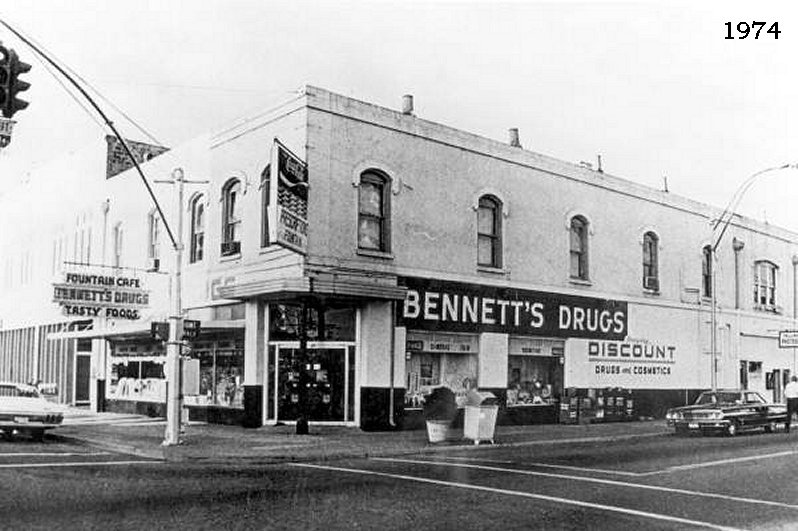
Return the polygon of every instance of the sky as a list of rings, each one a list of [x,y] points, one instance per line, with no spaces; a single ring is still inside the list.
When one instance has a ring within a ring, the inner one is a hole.
[[[98,92],[91,92],[127,139],[150,141],[125,115],[162,145],[173,146],[287,99],[307,83],[378,105],[400,109],[402,94],[414,94],[416,116],[505,142],[510,127],[518,127],[523,148],[567,161],[595,163],[600,154],[605,172],[658,189],[666,186],[673,193],[723,208],[746,178],[759,170],[798,162],[798,4],[794,2],[665,1],[579,2],[400,1],[141,0],[137,2],[98,0],[3,0],[0,18],[40,45]],[[32,87],[22,95],[31,105],[13,117],[17,120],[11,144],[0,152],[0,191],[9,189],[33,169],[99,140],[108,132],[97,115],[69,93],[30,48],[1,26],[0,40],[34,68],[25,77]],[[738,212],[798,231],[798,168],[761,174],[742,199]],[[728,21],[736,34],[737,22],[767,22],[758,39],[726,39]],[[778,21],[778,40],[766,29]]]

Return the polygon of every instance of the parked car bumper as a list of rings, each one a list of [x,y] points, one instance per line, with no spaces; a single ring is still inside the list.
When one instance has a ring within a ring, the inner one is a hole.
[[[730,425],[731,421],[727,419],[714,419],[710,420],[693,420],[689,421],[685,420],[669,420],[668,425],[674,428],[678,433],[693,432],[699,432],[726,431]]]
[[[25,413],[20,412],[11,414],[0,414],[0,430],[5,431],[20,430],[31,430],[52,429],[60,426],[63,420],[63,416],[59,414],[48,414],[44,415]]]

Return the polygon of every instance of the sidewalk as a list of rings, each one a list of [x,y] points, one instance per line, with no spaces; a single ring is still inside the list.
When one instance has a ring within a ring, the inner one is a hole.
[[[101,449],[155,459],[174,461],[237,462],[242,460],[262,463],[292,461],[312,461],[436,452],[456,449],[461,450],[480,448],[467,439],[432,445],[427,442],[425,430],[385,432],[365,432],[355,428],[311,426],[309,435],[295,435],[295,426],[268,426],[255,429],[211,424],[192,423],[187,426],[180,445],[167,447],[161,445],[164,435],[164,425],[95,424],[63,426],[49,433],[50,437],[79,443]],[[563,425],[499,426],[496,431],[496,445],[519,446],[618,440],[661,435],[669,432],[664,421],[640,421],[601,424]]]

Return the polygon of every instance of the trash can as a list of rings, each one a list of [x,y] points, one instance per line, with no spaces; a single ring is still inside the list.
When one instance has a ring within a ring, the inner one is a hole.
[[[472,391],[466,398],[464,421],[464,430],[463,434],[464,438],[473,440],[476,445],[480,444],[482,440],[487,440],[494,444],[496,418],[497,420],[498,406],[496,397],[493,393]]]

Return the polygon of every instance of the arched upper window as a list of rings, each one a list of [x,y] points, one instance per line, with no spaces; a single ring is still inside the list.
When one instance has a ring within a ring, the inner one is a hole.
[[[227,256],[240,253],[240,235],[241,227],[240,208],[241,182],[237,179],[230,179],[222,189],[222,221],[221,256]]]
[[[361,174],[358,192],[358,249],[386,252],[390,252],[390,180],[382,174],[372,171],[368,171]]]
[[[502,211],[502,204],[497,198],[491,195],[485,195],[480,197],[478,205],[477,234],[478,238],[477,247],[477,265],[497,268],[502,268],[502,233],[501,229]]]
[[[704,297],[711,297],[713,290],[713,281],[712,277],[713,273],[713,260],[712,245],[705,245],[702,250],[702,288]]]
[[[772,262],[765,260],[755,262],[754,275],[754,304],[761,309],[772,310],[776,310],[776,278],[777,266]]]
[[[644,289],[659,291],[659,279],[658,258],[659,238],[655,233],[649,231],[644,234],[643,241],[643,257],[642,261],[643,269],[643,285]]]
[[[203,195],[197,195],[190,203],[191,220],[190,223],[190,263],[194,263],[203,260],[204,236],[204,216],[205,218]]]
[[[585,280],[589,280],[588,259],[588,222],[583,216],[575,216],[571,219],[570,226],[570,277],[574,279]]]

